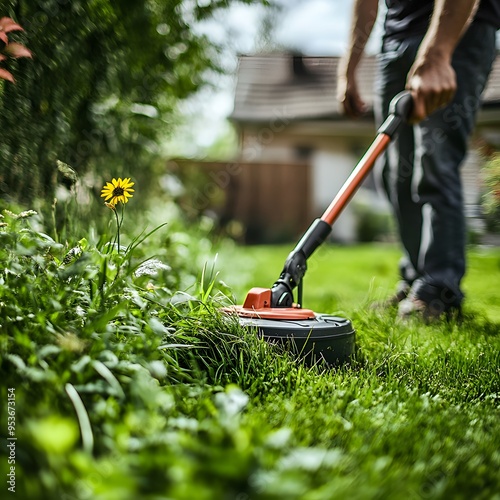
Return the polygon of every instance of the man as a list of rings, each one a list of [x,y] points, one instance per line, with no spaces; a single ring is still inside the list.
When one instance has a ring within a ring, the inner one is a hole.
[[[480,99],[496,54],[495,43],[496,31],[500,26],[500,0],[386,0],[387,7],[377,80],[376,118],[380,122],[387,116],[389,103],[393,96],[405,88],[412,92],[413,108],[409,123],[402,126],[397,139],[389,146],[380,178],[395,213],[405,254],[400,264],[401,280],[396,295],[387,302],[398,305],[399,316],[405,317],[415,313],[428,320],[459,310],[463,299],[460,283],[465,272],[465,255],[466,233],[459,168],[467,152],[467,142],[473,128]],[[367,109],[358,91],[356,70],[378,13],[378,0],[355,0],[351,36],[347,53],[339,65],[338,97],[346,113],[353,117],[359,116]]]

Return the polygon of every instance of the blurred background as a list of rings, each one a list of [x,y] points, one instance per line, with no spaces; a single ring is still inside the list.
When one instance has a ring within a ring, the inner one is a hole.
[[[376,56],[380,43],[383,5],[360,70],[362,92],[371,110],[359,121],[347,120],[340,112],[335,97],[337,63],[347,44],[352,0],[229,1],[225,0],[112,1],[6,0],[0,15],[11,17],[25,29],[9,35],[30,49],[34,58],[7,59],[0,63],[16,77],[15,84],[0,79],[0,203],[18,203],[39,209],[61,234],[78,217],[65,206],[75,202],[79,220],[96,212],[101,186],[112,177],[131,177],[136,183],[135,209],[152,210],[194,224],[204,219],[217,235],[228,236],[242,243],[275,243],[295,240],[329,203],[375,136],[372,107]],[[488,87],[468,160],[463,170],[468,220],[472,240],[487,239],[498,227],[498,160],[495,155],[500,146],[500,65],[497,61]],[[339,243],[394,239],[388,206],[378,193],[375,179],[371,176],[335,225],[332,238]]]

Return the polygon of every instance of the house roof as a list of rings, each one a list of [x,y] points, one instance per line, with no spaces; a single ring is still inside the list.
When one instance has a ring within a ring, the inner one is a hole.
[[[336,79],[339,57],[316,57],[285,54],[272,54],[270,55],[240,56],[234,104],[234,109],[229,118],[237,122],[270,122],[278,120],[288,121],[332,119],[343,118],[336,97]],[[367,56],[362,60],[358,69],[358,81],[361,95],[371,111],[373,106],[376,65],[376,56]],[[483,107],[500,104],[500,58],[497,57],[483,97]]]

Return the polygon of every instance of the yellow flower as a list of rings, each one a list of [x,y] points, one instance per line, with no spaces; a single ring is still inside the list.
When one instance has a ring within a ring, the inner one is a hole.
[[[123,203],[127,203],[129,198],[134,196],[131,193],[135,190],[130,188],[135,184],[132,182],[130,182],[130,178],[126,178],[122,180],[121,178],[115,179],[114,177],[111,182],[107,182],[103,188],[101,192],[101,197],[105,197],[105,202],[109,202],[107,206],[111,205],[115,205],[120,202]]]

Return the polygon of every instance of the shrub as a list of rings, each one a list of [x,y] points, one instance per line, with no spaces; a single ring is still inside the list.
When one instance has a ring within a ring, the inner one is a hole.
[[[386,211],[378,210],[369,205],[359,203],[355,205],[357,241],[362,242],[386,241],[394,238],[394,227],[391,215]]]
[[[500,153],[496,153],[492,157],[486,164],[484,168],[484,171],[486,191],[483,198],[483,203],[486,219],[487,228],[491,231],[500,232]]]

